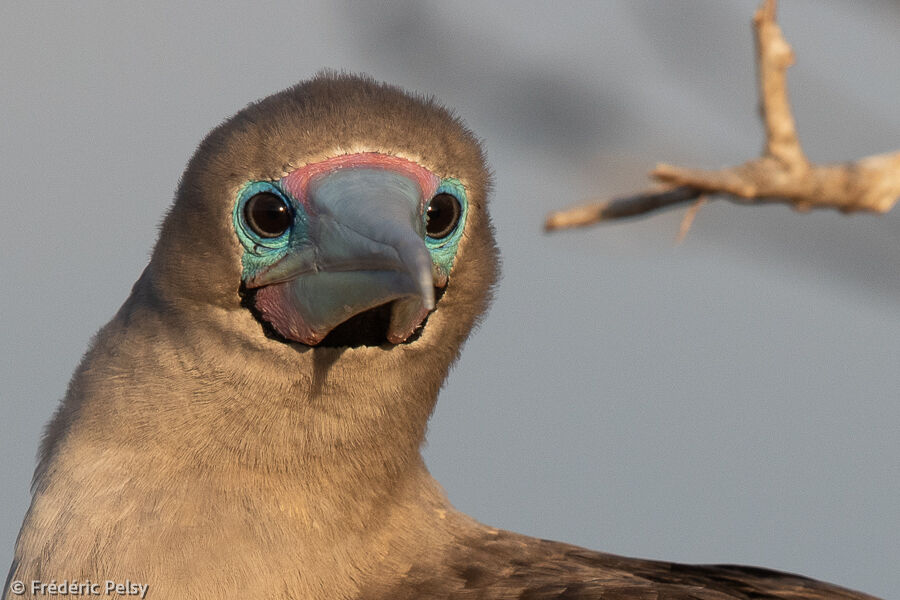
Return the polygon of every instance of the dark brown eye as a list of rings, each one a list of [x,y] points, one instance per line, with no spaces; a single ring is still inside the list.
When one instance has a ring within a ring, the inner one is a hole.
[[[461,207],[458,199],[450,194],[444,193],[439,193],[431,199],[426,210],[426,232],[428,236],[434,239],[441,239],[446,237],[454,231],[459,221],[461,214]]]
[[[246,203],[244,209],[244,214],[246,222],[255,233],[264,238],[273,238],[281,236],[289,229],[293,221],[292,211],[283,199],[277,195],[269,192],[262,192],[251,197]]]

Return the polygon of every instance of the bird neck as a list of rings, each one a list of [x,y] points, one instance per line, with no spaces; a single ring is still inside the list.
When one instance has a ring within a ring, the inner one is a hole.
[[[414,353],[377,349],[299,349],[271,340],[250,340],[240,332],[244,311],[204,311],[202,316],[180,312],[174,315],[156,307],[130,301],[100,333],[77,373],[51,435],[90,435],[91,442],[129,459],[126,468],[149,478],[162,471],[166,477],[220,483],[212,492],[260,497],[260,490],[268,489],[273,503],[289,503],[319,528],[332,523],[364,523],[373,512],[384,511],[387,504],[425,504],[437,506],[446,501],[426,469],[420,454],[428,419],[450,359],[442,371],[418,360]],[[46,452],[52,454],[56,444],[50,439]]]

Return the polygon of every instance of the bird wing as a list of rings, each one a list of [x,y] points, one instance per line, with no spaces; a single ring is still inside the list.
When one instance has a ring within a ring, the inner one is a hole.
[[[688,565],[630,558],[597,552],[566,544],[533,538],[499,530],[485,529],[478,533],[459,540],[437,565],[414,565],[399,582],[395,581],[388,587],[362,594],[362,598],[420,599],[535,600],[567,599],[630,600],[724,600],[729,599],[878,600],[871,596],[800,576],[761,568],[727,565]]]

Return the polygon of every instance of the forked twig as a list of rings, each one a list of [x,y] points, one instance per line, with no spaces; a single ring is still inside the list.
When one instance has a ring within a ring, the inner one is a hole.
[[[754,17],[761,111],[766,133],[766,144],[763,156],[740,165],[717,170],[690,169],[666,164],[659,164],[650,174],[664,184],[663,188],[624,198],[581,206],[551,213],[546,217],[545,230],[586,226],[604,221],[643,215],[688,202],[703,195],[720,195],[737,202],[752,204],[769,203],[785,203],[800,211],[816,208],[830,208],[846,213],[861,211],[887,213],[900,198],[900,152],[870,156],[851,162],[829,165],[816,165],[807,160],[797,136],[787,92],[786,71],[794,61],[794,55],[775,20],[776,0],[764,0]]]

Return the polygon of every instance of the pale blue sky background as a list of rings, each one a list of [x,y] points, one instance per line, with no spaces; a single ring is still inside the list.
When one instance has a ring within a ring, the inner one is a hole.
[[[900,216],[797,215],[782,207],[746,208],[718,202],[701,211],[685,244],[673,246],[681,212],[642,221],[547,237],[540,229],[545,211],[585,199],[641,189],[645,173],[657,161],[713,167],[749,159],[761,148],[750,25],[755,0],[532,2],[234,3],[38,3],[4,1],[0,7],[0,165],[2,181],[0,339],[0,568],[5,572],[25,509],[38,438],[91,336],[116,311],[144,266],[183,167],[205,132],[242,106],[326,67],[348,68],[441,97],[484,139],[497,180],[493,211],[504,260],[504,276],[494,308],[449,379],[431,424],[426,460],[456,506],[493,525],[623,554],[679,561],[749,563],[802,573],[891,598],[900,585]],[[900,3],[893,1],[794,0],[783,3],[781,23],[799,58],[789,77],[802,140],[814,161],[837,161],[900,147]]]

